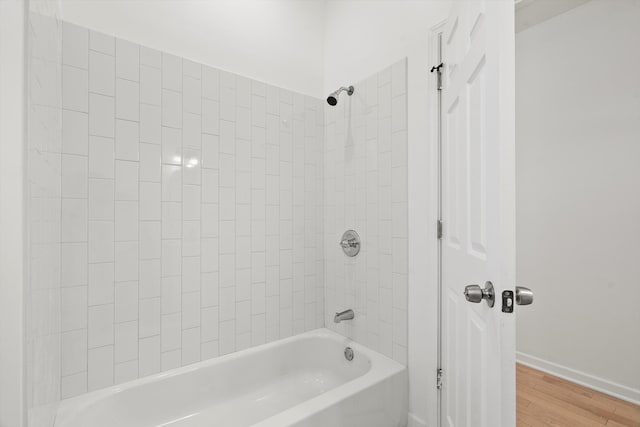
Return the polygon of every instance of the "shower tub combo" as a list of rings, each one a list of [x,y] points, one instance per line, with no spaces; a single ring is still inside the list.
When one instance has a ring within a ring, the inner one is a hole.
[[[304,427],[350,427],[357,426],[380,427],[404,427],[407,423],[408,388],[406,367],[396,362],[327,329],[319,329],[314,331],[98,391],[61,402],[55,427],[149,427],[153,426],[190,427]]]

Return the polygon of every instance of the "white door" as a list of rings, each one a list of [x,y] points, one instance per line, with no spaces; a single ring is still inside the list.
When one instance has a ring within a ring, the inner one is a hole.
[[[441,403],[441,424],[448,427],[515,427],[515,316],[502,312],[502,290],[515,290],[515,176],[514,51],[514,0],[453,1],[453,9],[442,34],[443,86],[441,97],[442,136],[441,145],[441,218],[444,224],[441,243],[442,301],[442,337],[441,360],[443,372]],[[495,304],[492,309],[484,300],[477,303],[467,302],[463,293],[466,285],[475,284],[483,288],[489,280],[495,288]]]

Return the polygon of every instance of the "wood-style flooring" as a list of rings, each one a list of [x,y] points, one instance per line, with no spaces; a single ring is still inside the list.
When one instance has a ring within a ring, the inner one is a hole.
[[[517,427],[546,427],[550,426],[559,427],[599,427],[603,426],[616,427],[640,427],[640,406],[635,405],[531,368],[518,364],[516,369],[517,377]]]

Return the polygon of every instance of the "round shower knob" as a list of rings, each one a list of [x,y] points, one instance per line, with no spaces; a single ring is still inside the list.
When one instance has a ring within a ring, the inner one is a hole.
[[[347,256],[352,257],[356,256],[360,252],[361,242],[359,236],[354,230],[348,230],[343,233],[341,241],[339,243],[342,248],[344,252]]]

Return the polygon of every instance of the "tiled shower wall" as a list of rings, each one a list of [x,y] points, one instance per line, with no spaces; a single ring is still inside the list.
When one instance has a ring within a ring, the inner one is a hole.
[[[61,246],[61,139],[62,119],[61,115],[62,95],[61,91],[62,47],[58,3],[50,0],[34,0],[29,2],[27,34],[27,114],[26,175],[27,179],[26,196],[26,212],[28,228],[26,243],[27,251],[27,266],[24,298],[25,304],[26,392],[29,426],[52,425],[60,395],[60,291],[61,275],[60,268]]]
[[[323,193],[323,102],[66,23],[63,27],[61,186],[61,392],[63,398],[228,353],[323,326],[324,298],[322,219]]]
[[[354,84],[356,92],[350,97],[343,93],[336,107],[325,107],[326,122],[325,157],[325,202],[324,225],[326,325],[402,363],[407,364],[407,267],[408,263],[407,162],[407,95],[406,60],[403,60],[365,80]],[[338,245],[343,231],[353,229],[359,233],[362,243],[361,253],[353,258],[347,257]],[[355,309],[354,321],[333,324],[333,314],[348,308]]]

